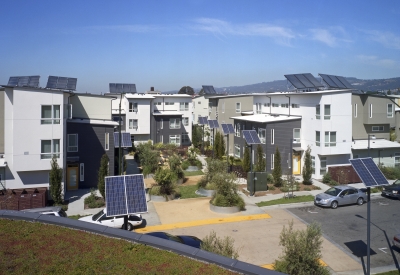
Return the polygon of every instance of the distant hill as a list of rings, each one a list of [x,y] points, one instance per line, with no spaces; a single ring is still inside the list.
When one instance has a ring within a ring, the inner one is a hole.
[[[247,85],[241,86],[219,87],[214,87],[218,94],[233,94],[254,93],[275,92],[284,91],[288,91],[288,84],[287,80],[276,80],[274,81]],[[370,91],[385,91],[390,89],[393,92],[397,92],[400,87],[400,77],[395,78],[383,79],[375,79],[367,80],[359,79],[352,77],[348,77],[347,80],[357,89],[361,90],[365,92]],[[194,88],[195,92],[198,93],[201,88]],[[164,93],[176,93],[179,91],[169,91]],[[321,78],[316,78],[319,80]]]

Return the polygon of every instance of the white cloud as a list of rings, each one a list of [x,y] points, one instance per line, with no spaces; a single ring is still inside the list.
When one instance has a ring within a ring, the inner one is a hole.
[[[192,28],[199,31],[208,32],[213,34],[219,37],[226,37],[227,35],[246,36],[263,36],[273,38],[277,42],[281,44],[290,45],[290,41],[296,37],[291,30],[287,28],[279,26],[259,23],[245,24],[232,24],[226,21],[221,20],[217,19],[207,18],[200,18],[195,20],[195,24]]]
[[[362,62],[366,64],[373,65],[375,65],[383,67],[391,67],[395,65],[396,63],[397,62],[391,59],[380,59],[379,57],[371,55],[372,56],[364,55],[358,55],[357,58]]]
[[[314,40],[319,41],[328,45],[328,46],[332,47],[336,46],[337,42],[337,41],[336,37],[332,35],[330,31],[325,29],[311,29],[310,31],[312,35],[311,39],[312,38]]]
[[[384,32],[373,30],[369,31],[364,31],[369,35],[369,39],[377,42],[382,44],[383,45],[388,48],[396,49],[400,49],[400,36],[393,34],[395,33],[388,32]]]

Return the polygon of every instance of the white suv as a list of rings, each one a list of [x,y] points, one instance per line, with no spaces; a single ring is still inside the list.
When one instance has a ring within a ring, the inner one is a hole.
[[[94,215],[88,216],[86,216],[81,218],[78,220],[97,224],[117,228],[122,228],[124,223],[124,216],[107,217],[106,213],[106,209],[104,209]],[[131,231],[135,225],[136,226],[143,224],[142,223],[142,216],[139,214],[132,214],[128,216],[128,226],[127,230]]]
[[[59,206],[53,206],[51,207],[46,207],[29,209],[21,210],[22,211],[26,212],[37,213],[54,216],[63,217],[67,217],[67,215],[65,211]]]

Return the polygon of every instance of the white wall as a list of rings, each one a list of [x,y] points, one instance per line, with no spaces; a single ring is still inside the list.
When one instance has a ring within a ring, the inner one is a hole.
[[[124,101],[124,107],[126,114],[126,118],[125,131],[128,132],[132,135],[143,134],[150,135],[150,127],[151,105],[151,99],[146,98],[142,100],[139,95],[138,98],[129,98]],[[129,129],[129,119],[138,119],[138,129]],[[129,102],[134,103],[138,103],[138,112],[129,112]]]
[[[199,116],[204,117],[209,117],[209,108],[208,106],[209,102],[208,98],[203,97],[205,96],[199,96],[201,97],[194,98],[192,99],[193,105],[193,124],[198,124],[198,118]]]

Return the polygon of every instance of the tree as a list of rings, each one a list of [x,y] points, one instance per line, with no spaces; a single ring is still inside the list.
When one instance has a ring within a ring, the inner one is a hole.
[[[312,168],[311,149],[309,145],[307,149],[305,152],[304,161],[304,165],[302,173],[303,179],[303,184],[307,185],[311,185],[312,184],[312,180],[311,179],[313,170]]]
[[[50,163],[51,163],[51,168],[49,176],[50,193],[53,200],[56,205],[62,204],[62,186],[61,184],[63,176],[63,169],[60,168],[57,162],[57,159],[54,155],[53,157]]]
[[[277,187],[281,187],[283,184],[282,177],[281,158],[279,150],[277,146],[276,149],[274,157],[274,168],[272,173],[274,180],[274,185]]]
[[[330,274],[327,268],[323,266],[318,262],[321,257],[322,239],[322,231],[319,225],[314,222],[308,225],[306,230],[293,230],[293,221],[291,221],[286,229],[285,225],[280,235],[280,245],[283,246],[283,254],[274,262],[274,270],[292,275],[326,275]]]
[[[194,95],[194,89],[192,87],[188,86],[184,86],[179,90],[178,94],[183,94]]]
[[[101,157],[100,165],[98,173],[98,189],[102,197],[105,198],[105,177],[109,175],[109,159],[107,155],[108,154],[103,154],[102,159]]]
[[[263,149],[261,145],[259,144],[258,143],[257,150],[257,163],[256,163],[254,171],[257,172],[264,172],[266,167],[266,161],[264,155]]]
[[[193,146],[197,148],[200,147],[203,141],[202,142],[203,134],[203,130],[201,126],[197,124],[193,124],[192,127],[192,142]]]
[[[219,147],[221,146],[220,141],[220,133],[218,130],[217,133],[215,135],[214,143],[213,145],[214,155],[216,159],[221,159],[222,155],[221,157]]]
[[[247,173],[251,170],[251,166],[250,151],[247,145],[248,144],[246,144],[244,153],[242,167],[245,173]]]
[[[239,256],[238,250],[234,247],[234,240],[232,237],[228,236],[222,239],[222,238],[217,237],[216,233],[212,230],[209,235],[208,235],[202,240],[201,249],[207,251],[221,255],[227,257],[234,259],[237,259]]]
[[[220,142],[219,142],[220,144],[217,150],[219,151],[218,154],[220,157],[221,160],[222,158],[225,154],[226,150],[224,136],[222,133],[220,133],[219,138],[220,138]]]

